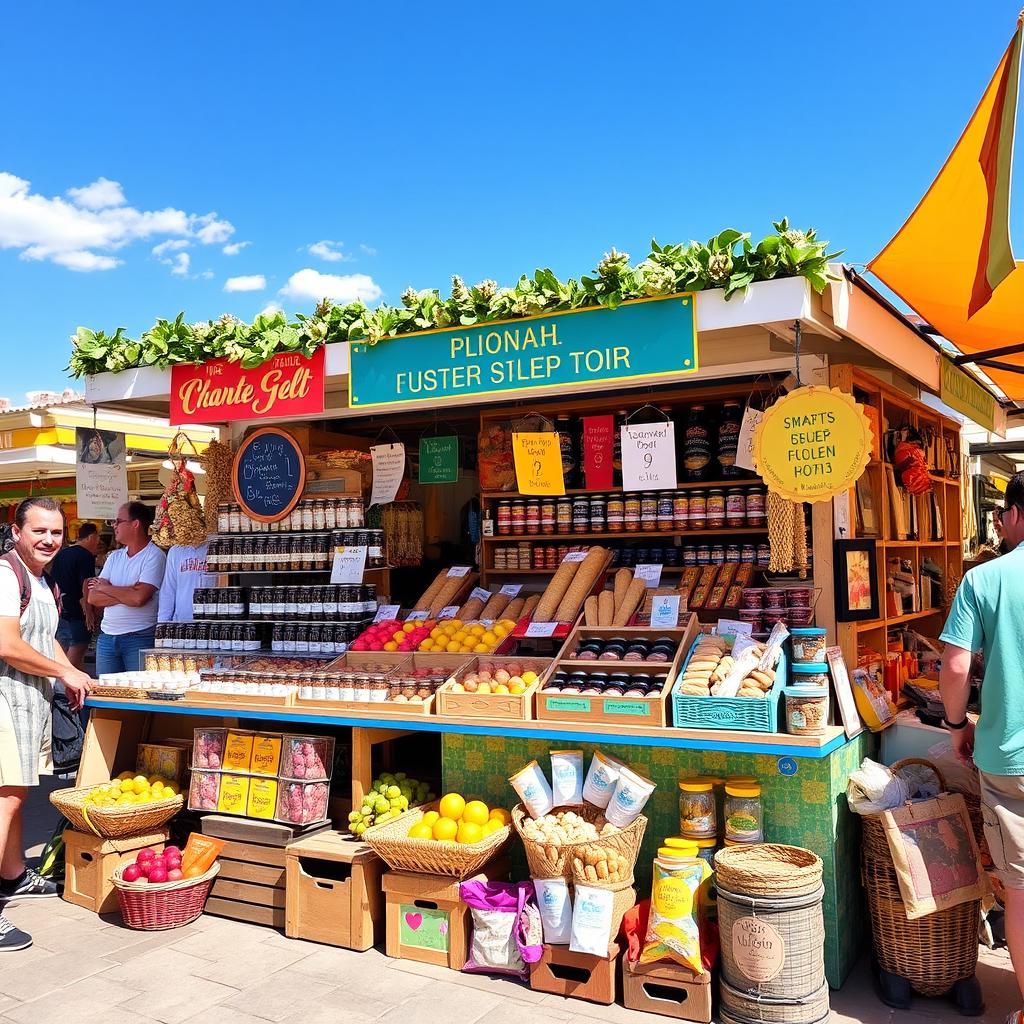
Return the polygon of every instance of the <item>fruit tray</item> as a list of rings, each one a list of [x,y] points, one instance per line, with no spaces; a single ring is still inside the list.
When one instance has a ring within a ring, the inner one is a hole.
[[[442,716],[468,718],[491,718],[513,720],[529,720],[533,718],[534,694],[550,673],[554,664],[553,659],[543,658],[496,656],[481,655],[472,659],[449,677],[437,692],[437,713]],[[482,669],[495,672],[513,669],[535,673],[538,678],[530,682],[522,693],[472,692],[455,688],[470,674],[478,673]]]

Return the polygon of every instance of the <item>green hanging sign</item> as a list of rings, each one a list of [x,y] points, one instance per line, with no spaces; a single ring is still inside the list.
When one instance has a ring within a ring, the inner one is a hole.
[[[422,437],[419,443],[419,484],[444,484],[457,482],[459,473],[459,445],[457,436],[446,436],[442,437]]]

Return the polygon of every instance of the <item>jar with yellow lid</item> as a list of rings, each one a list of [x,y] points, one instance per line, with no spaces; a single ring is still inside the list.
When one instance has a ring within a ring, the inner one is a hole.
[[[694,860],[698,858],[698,848],[694,845],[687,847],[671,847],[663,846],[658,849],[657,854],[658,858],[669,860]]]
[[[713,837],[717,835],[717,823],[714,784],[706,778],[698,777],[678,781],[679,799],[679,831],[685,837],[692,838]]]
[[[725,819],[725,838],[736,843],[759,843],[763,841],[763,812],[761,798],[761,786],[756,782],[739,782],[730,779],[726,784],[724,809]]]

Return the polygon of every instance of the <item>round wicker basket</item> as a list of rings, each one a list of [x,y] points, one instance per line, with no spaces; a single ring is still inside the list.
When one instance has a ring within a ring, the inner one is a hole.
[[[795,897],[816,891],[822,883],[823,864],[820,858],[811,851],[798,847],[775,844],[756,844],[748,846],[737,846],[722,848],[715,857],[716,884],[732,892],[753,896]]]
[[[215,863],[206,873],[198,877],[163,883],[150,883],[145,881],[125,882],[121,876],[125,865],[118,867],[110,877],[117,892],[123,919],[127,927],[139,930],[165,930],[183,926],[195,920],[201,915],[212,884],[219,871],[219,864]]]
[[[183,808],[184,798],[180,794],[168,799],[142,804],[107,807],[85,807],[85,798],[100,786],[93,786],[79,789],[74,788],[58,790],[50,794],[50,801],[78,831],[92,834],[105,839],[116,839],[132,837],[159,830]]]

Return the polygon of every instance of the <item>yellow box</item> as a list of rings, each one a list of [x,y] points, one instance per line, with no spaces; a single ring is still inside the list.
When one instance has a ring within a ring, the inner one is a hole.
[[[218,804],[218,811],[232,814],[245,815],[248,801],[250,778],[243,776],[226,774],[222,776]]]
[[[159,744],[140,743],[137,749],[136,772],[148,776],[157,775],[166,780],[181,783],[188,763],[187,752],[183,747]]]
[[[249,793],[247,807],[247,815],[253,818],[271,820],[275,818],[278,792],[278,783],[276,779],[262,778],[251,778],[249,786]]]
[[[250,769],[253,774],[275,777],[279,774],[282,750],[282,738],[280,734],[255,734],[253,744]]]
[[[249,771],[252,757],[254,733],[234,730],[228,730],[226,740],[223,761],[223,769],[230,771]]]

